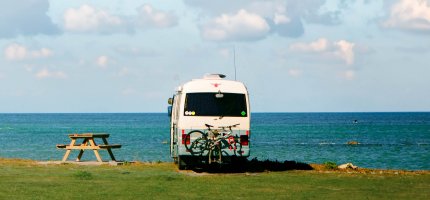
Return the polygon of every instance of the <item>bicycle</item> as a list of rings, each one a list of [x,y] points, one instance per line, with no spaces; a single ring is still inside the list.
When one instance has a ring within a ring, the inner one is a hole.
[[[189,152],[193,155],[203,156],[204,153],[207,152],[208,158],[208,163],[210,164],[213,162],[222,163],[222,158],[224,150],[228,147],[229,150],[234,152],[234,154],[241,153],[241,145],[238,141],[239,136],[233,136],[232,128],[237,126],[240,124],[236,124],[228,126],[221,126],[216,129],[210,129],[214,126],[207,124],[204,125],[208,128],[207,129],[206,133],[199,130],[190,131],[186,136],[185,140],[190,142],[185,142],[185,146],[188,152]]]

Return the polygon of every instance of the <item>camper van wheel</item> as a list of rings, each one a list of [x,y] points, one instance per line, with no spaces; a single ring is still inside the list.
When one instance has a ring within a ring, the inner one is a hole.
[[[178,166],[179,170],[185,170],[186,168],[186,164],[184,160],[181,156],[178,156],[177,159]]]

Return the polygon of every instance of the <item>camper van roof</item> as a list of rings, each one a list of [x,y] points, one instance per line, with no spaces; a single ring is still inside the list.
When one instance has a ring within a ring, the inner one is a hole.
[[[247,90],[245,86],[242,82],[229,80],[224,79],[226,75],[218,74],[208,74],[210,75],[206,75],[201,79],[194,79],[191,81],[187,82],[178,88],[178,91],[182,91],[183,93],[204,92],[215,92],[238,93],[247,93]]]

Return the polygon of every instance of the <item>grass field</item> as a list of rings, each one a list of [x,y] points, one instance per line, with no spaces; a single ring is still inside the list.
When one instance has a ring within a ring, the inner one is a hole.
[[[267,171],[259,172],[225,173],[214,173],[187,171],[178,171],[173,163],[137,163],[120,166],[83,166],[71,164],[57,165],[40,165],[33,161],[6,159],[0,159],[0,199],[156,199],[199,199],[203,197],[207,199],[337,199],[345,198],[350,199],[430,199],[430,172],[413,172],[372,170],[350,171],[326,170],[319,166],[313,166],[316,170],[286,170],[274,172]]]

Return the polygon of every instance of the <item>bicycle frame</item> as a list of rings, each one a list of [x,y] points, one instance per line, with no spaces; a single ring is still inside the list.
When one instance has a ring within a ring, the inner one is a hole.
[[[239,137],[233,135],[232,127],[238,126],[239,124],[232,125],[228,126],[221,126],[216,129],[211,129],[212,125],[205,124],[208,130],[204,133],[200,131],[192,131],[187,134],[186,141],[190,140],[190,145],[186,145],[187,150],[194,155],[204,156],[208,155],[208,163],[210,164],[214,162],[222,163],[223,152],[229,151],[233,151],[235,155],[241,153],[241,146],[239,141]],[[194,133],[201,134],[201,136],[195,137],[191,143],[191,137]]]

